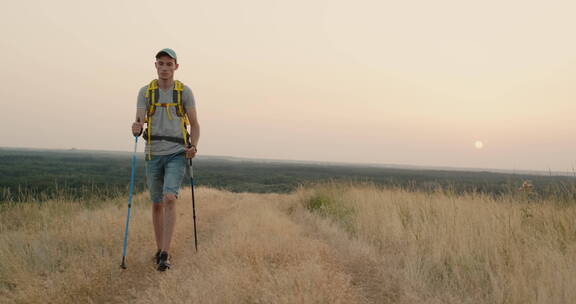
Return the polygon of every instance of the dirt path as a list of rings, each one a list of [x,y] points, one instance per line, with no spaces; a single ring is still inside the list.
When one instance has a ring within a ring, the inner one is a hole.
[[[340,227],[329,220],[310,213],[301,208],[291,215],[292,220],[302,226],[308,237],[319,241],[325,244],[332,249],[333,255],[330,260],[331,267],[349,275],[351,279],[351,283],[365,300],[367,303],[398,303],[401,295],[404,295],[404,301],[406,297],[399,280],[393,272],[387,271],[395,267],[389,266],[399,261],[388,259],[383,259],[370,245],[351,237]]]
[[[148,240],[149,247],[135,239],[136,244],[131,246],[132,254],[137,254],[129,259],[128,269],[123,270],[119,268],[112,271],[111,275],[119,278],[110,284],[103,285],[100,292],[89,300],[95,303],[131,303],[135,301],[137,295],[147,290],[153,290],[159,287],[159,284],[165,276],[170,275],[173,271],[162,273],[158,272],[152,260],[153,252],[155,247]],[[177,223],[173,237],[172,256],[172,262],[176,273],[179,265],[187,262],[187,257],[194,258],[196,254],[194,247],[194,239],[192,217],[191,196],[189,189],[181,194],[177,208]],[[209,188],[196,192],[198,201],[196,206],[199,248],[209,242],[214,232],[215,223],[223,219],[237,207],[233,204],[225,204],[221,203],[222,193],[215,194]],[[142,216],[150,216],[149,212],[145,212]],[[150,235],[152,232],[150,225]]]
[[[196,254],[191,246],[180,246],[174,249],[174,268],[163,274],[151,271],[143,276],[149,282],[130,290],[130,295],[117,298],[115,302],[130,303],[329,303],[363,303],[367,302],[362,293],[353,283],[351,276],[338,265],[338,254],[327,243],[311,237],[304,226],[293,221],[285,211],[285,207],[295,202],[295,196],[271,194],[262,195],[250,194],[232,194],[225,197],[213,197],[208,206],[198,211],[204,216],[199,227],[203,227],[200,243],[201,250]],[[191,239],[191,223],[184,225],[181,221],[178,239]]]

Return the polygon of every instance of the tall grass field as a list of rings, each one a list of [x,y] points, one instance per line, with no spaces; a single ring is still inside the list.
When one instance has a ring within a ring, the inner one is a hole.
[[[183,188],[177,206],[178,215],[172,250],[172,268],[164,273],[156,272],[152,259],[155,249],[151,219],[151,205],[146,194],[137,194],[133,203],[127,251],[127,270],[120,269],[127,199],[122,197],[90,204],[58,198],[41,202],[0,203],[0,303],[576,303],[576,205],[561,199],[534,199],[526,191],[513,195],[497,197],[474,193],[416,191],[366,184],[325,183],[303,187],[287,194],[234,193],[205,187],[196,188],[196,207],[199,244],[198,253],[194,249],[194,245],[190,189]]]

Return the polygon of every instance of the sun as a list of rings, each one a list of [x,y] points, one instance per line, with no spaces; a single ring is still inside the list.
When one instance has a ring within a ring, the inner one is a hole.
[[[478,140],[476,141],[475,141],[474,145],[476,149],[482,149],[484,146],[483,142]]]

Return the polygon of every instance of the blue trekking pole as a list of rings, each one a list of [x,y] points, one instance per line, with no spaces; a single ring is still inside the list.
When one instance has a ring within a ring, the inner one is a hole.
[[[127,214],[125,230],[123,246],[123,253],[121,265],[120,265],[122,269],[126,269],[127,268],[125,262],[127,244],[128,232],[130,217],[132,198],[134,179],[136,163],[136,153],[138,140],[138,136],[135,136],[135,144],[134,151],[132,157],[132,166],[130,186],[130,190],[128,204],[128,210]]]
[[[192,199],[193,214],[194,234],[194,239],[196,252],[198,251],[197,238],[196,220],[195,207],[194,183],[193,179],[192,160],[193,159],[188,159],[188,171],[190,178],[190,183]]]

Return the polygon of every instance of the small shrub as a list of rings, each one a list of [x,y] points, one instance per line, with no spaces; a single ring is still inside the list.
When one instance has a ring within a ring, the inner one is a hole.
[[[324,217],[330,218],[336,221],[350,233],[354,233],[353,223],[354,215],[354,209],[348,206],[340,200],[323,193],[316,193],[304,201],[305,208],[311,212],[316,213]]]
[[[317,194],[308,199],[305,203],[305,206],[309,211],[314,212],[325,213],[329,208],[329,206],[334,204],[331,199],[331,198],[325,195]]]

